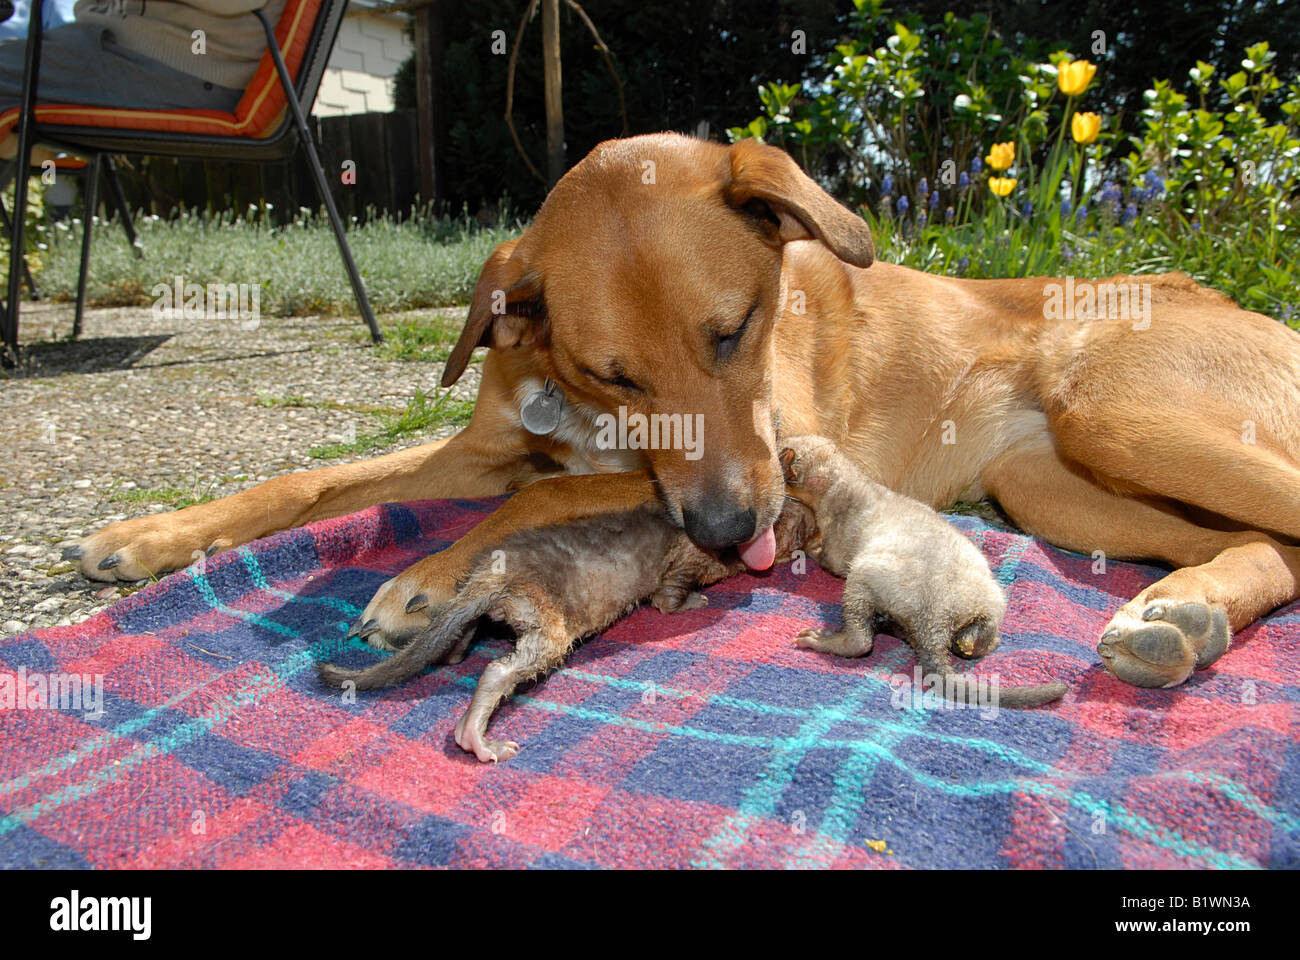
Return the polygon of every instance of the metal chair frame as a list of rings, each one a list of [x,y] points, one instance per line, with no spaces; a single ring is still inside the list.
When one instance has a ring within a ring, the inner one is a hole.
[[[269,52],[288,106],[285,116],[268,136],[258,138],[40,123],[34,119],[42,33],[41,19],[44,0],[33,0],[26,43],[21,111],[18,123],[18,158],[28,157],[35,143],[46,143],[89,158],[83,238],[74,335],[80,333],[99,176],[106,166],[112,172],[112,154],[167,156],[258,162],[281,162],[292,158],[301,146],[331,224],[361,314],[376,344],[382,337],[323,169],[307,119],[340,26],[347,0],[323,0],[312,30],[296,84],[289,73],[271,24],[261,9],[252,11],[263,27]],[[25,221],[28,189],[27,176],[16,180],[7,291],[2,320],[5,358],[10,364],[17,359],[20,303],[25,260]],[[120,209],[126,205],[114,172],[108,180]]]

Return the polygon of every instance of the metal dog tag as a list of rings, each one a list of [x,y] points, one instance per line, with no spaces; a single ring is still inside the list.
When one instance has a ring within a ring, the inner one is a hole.
[[[548,380],[545,389],[536,390],[526,398],[521,407],[520,415],[523,426],[529,432],[536,435],[547,435],[553,433],[558,427],[561,421],[565,404],[565,397],[562,391],[552,382]]]

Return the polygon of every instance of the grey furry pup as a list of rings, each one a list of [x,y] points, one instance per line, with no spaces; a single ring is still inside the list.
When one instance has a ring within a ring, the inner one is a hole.
[[[516,633],[515,651],[486,665],[468,709],[455,728],[456,743],[482,761],[506,760],[518,753],[518,743],[487,738],[487,724],[499,704],[515,687],[560,665],[578,641],[601,631],[648,599],[663,613],[703,607],[708,599],[693,590],[746,569],[734,550],[720,556],[696,547],[679,527],[672,525],[662,504],[654,503],[634,509],[514,533],[482,551],[471,563],[453,599],[430,612],[431,624],[394,655],[359,671],[322,663],[321,678],[330,685],[370,689],[400,682],[432,663],[462,661],[472,641],[481,616],[507,624]],[[788,558],[814,530],[813,512],[796,501],[789,501],[775,527],[777,558]]]
[[[914,649],[925,673],[942,678],[935,690],[956,703],[975,704],[988,697],[977,682],[952,670],[950,651],[971,659],[996,650],[1006,600],[983,555],[970,541],[928,506],[867,479],[826,437],[807,435],[781,439],[781,458],[789,493],[815,510],[818,533],[806,546],[810,555],[827,571],[845,579],[842,631],[807,629],[795,639],[800,646],[848,657],[864,656],[873,648],[876,619],[895,622]],[[1069,688],[1062,682],[998,689],[995,706],[1022,707],[1039,705],[1060,698]]]

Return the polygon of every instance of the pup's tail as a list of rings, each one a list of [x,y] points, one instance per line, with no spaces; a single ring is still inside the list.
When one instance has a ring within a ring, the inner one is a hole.
[[[984,650],[994,648],[997,625],[985,620],[979,620],[960,630],[957,639],[946,636],[918,637],[915,646],[920,664],[925,674],[938,676],[936,691],[946,698],[960,704],[1014,708],[1033,707],[1059,699],[1068,691],[1068,685],[1058,681],[1040,685],[996,687],[976,676],[955,673],[952,669],[948,645],[964,640],[962,634],[971,634],[961,646]]]
[[[359,670],[342,668],[325,662],[318,666],[319,675],[326,684],[339,687],[350,681],[360,690],[372,689],[400,682],[415,674],[430,663],[442,659],[490,608],[505,595],[505,590],[498,587],[479,588],[468,587],[436,613],[429,626],[393,655],[370,666]]]

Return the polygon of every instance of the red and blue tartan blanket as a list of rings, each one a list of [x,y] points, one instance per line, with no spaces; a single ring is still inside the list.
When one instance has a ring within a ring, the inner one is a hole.
[[[454,745],[452,730],[487,660],[509,651],[508,641],[487,641],[458,666],[432,669],[400,687],[345,699],[320,684],[313,667],[322,658],[380,656],[345,634],[379,583],[461,535],[501,501],[395,503],[273,536],[166,577],[84,623],[0,640],[0,686],[29,694],[0,711],[0,865],[7,867],[1221,867],[1300,866],[1300,605],[1293,604],[1243,632],[1217,665],[1172,692],[1132,688],[1102,672],[1093,645],[1112,612],[1161,572],[1117,562],[1094,574],[1094,561],[961,516],[952,521],[981,547],[1010,596],[1001,649],[968,670],[998,674],[1003,684],[1061,678],[1072,686],[1064,701],[1032,711],[927,709],[900,695],[916,661],[905,643],[881,636],[871,656],[852,662],[796,648],[791,639],[804,625],[837,624],[842,583],[814,567],[734,578],[709,589],[710,607],[667,617],[645,607],[579,648],[562,669],[511,697],[493,720],[493,736],[520,741],[521,754],[502,765],[483,765]],[[102,679],[101,713],[75,706],[73,676]]]

